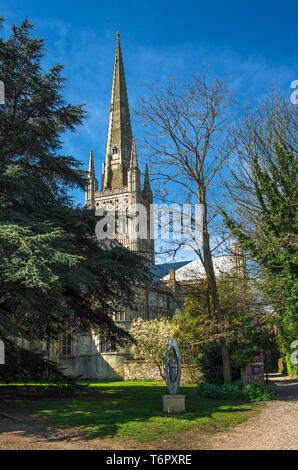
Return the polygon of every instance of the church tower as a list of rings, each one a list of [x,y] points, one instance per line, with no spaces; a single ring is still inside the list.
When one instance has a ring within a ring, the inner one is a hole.
[[[144,256],[154,265],[154,241],[151,237],[151,229],[153,232],[153,221],[151,215],[150,206],[154,200],[150,186],[150,180],[147,166],[146,166],[143,191],[141,187],[141,174],[138,164],[135,142],[132,133],[124,69],[120,43],[120,35],[117,31],[117,39],[114,66],[108,132],[105,157],[102,168],[101,183],[101,189],[98,191],[98,182],[95,175],[93,156],[93,150],[90,155],[86,196],[86,205],[94,209],[108,205],[113,207],[116,212],[116,228],[115,237],[123,246]],[[144,228],[142,233],[138,224],[133,222],[130,211],[134,204],[140,205],[146,209],[146,217],[147,223],[145,229],[146,233],[144,238]],[[121,213],[126,215],[120,219],[126,228],[118,233],[117,215]],[[141,237],[137,236],[140,231]]]

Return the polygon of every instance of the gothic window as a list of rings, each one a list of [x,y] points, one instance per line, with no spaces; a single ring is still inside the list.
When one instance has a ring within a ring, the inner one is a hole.
[[[69,332],[61,334],[59,344],[59,353],[61,357],[69,357],[73,356],[73,348],[74,342],[73,337],[71,332]]]
[[[125,321],[126,319],[126,314],[125,310],[120,310],[120,311],[115,313],[114,316],[114,320],[117,321]]]
[[[112,158],[114,159],[118,158],[118,149],[117,147],[113,147],[112,154]]]
[[[115,338],[111,337],[112,338],[108,338],[102,337],[101,339],[100,348],[100,352],[103,353],[108,353],[115,352],[116,350]]]

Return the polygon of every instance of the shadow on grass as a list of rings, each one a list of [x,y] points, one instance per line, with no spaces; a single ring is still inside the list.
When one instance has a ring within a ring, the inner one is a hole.
[[[159,394],[159,401],[137,401],[125,399],[84,397],[80,399],[65,399],[19,404],[24,411],[41,419],[43,423],[73,430],[79,433],[81,438],[132,438],[141,442],[152,441],[166,437],[170,437],[188,431],[201,431],[205,432],[216,431],[232,424],[238,424],[246,420],[250,412],[254,409],[254,405],[231,405],[215,403],[186,403],[187,413],[179,415],[163,415],[162,410],[162,401],[161,394]],[[49,439],[52,431],[48,426]]]

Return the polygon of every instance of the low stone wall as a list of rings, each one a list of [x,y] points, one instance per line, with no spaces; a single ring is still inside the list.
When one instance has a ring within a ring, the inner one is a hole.
[[[128,360],[124,362],[124,380],[140,380],[157,381],[162,380],[160,374],[158,367],[155,364],[140,360]],[[195,365],[189,364],[182,364],[181,373],[181,384],[196,383],[199,381],[202,375],[199,369]]]

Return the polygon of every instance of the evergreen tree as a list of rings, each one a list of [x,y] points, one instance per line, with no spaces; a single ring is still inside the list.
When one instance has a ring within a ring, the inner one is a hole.
[[[68,191],[75,188],[84,190],[86,185],[86,173],[80,169],[80,162],[71,156],[62,155],[62,135],[67,131],[75,131],[86,115],[82,105],[74,105],[67,103],[62,94],[64,83],[61,64],[53,67],[46,73],[42,70],[41,63],[44,53],[44,40],[31,38],[32,26],[27,19],[19,26],[13,26],[11,35],[7,41],[0,39],[0,79],[5,83],[5,104],[0,107],[0,339],[13,335],[21,335],[29,339],[54,339],[61,330],[69,327],[104,332],[121,340],[126,334],[113,323],[111,316],[114,311],[121,309],[133,300],[133,286],[146,278],[146,269],[141,258],[123,248],[117,248],[107,251],[100,248],[95,238],[96,217],[90,210],[74,206]]]
[[[291,343],[298,338],[297,281],[297,165],[297,111],[289,104],[275,96],[272,100],[268,99],[257,111],[255,115],[247,118],[241,125],[241,130],[237,135],[240,160],[244,171],[234,177],[234,187],[231,192],[241,214],[240,218],[223,211],[225,222],[239,240],[246,253],[257,262],[260,268],[263,290],[267,296],[268,304],[272,306],[276,314],[281,349],[289,357],[291,353]],[[239,189],[236,196],[235,187]]]

